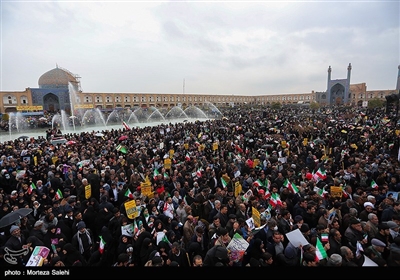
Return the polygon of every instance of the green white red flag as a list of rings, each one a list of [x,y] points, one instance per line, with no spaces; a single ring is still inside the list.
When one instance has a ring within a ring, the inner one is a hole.
[[[33,189],[37,189],[36,184],[35,186],[34,182],[32,182],[29,187],[27,191],[29,195],[32,193]]]
[[[228,184],[229,183],[225,181],[224,178],[221,177],[221,181],[223,188],[226,188]]]
[[[274,208],[276,208],[278,206],[282,206],[282,202],[280,198],[279,194],[275,193],[272,193],[270,198],[269,200],[269,204]]]
[[[319,261],[325,258],[327,258],[327,254],[325,250],[323,245],[318,237],[317,236],[316,249],[316,261]]]
[[[134,198],[133,194],[130,190],[129,188],[128,188],[125,193],[124,195],[127,197],[128,197],[132,199]]]
[[[298,193],[299,191],[299,190],[296,185],[293,184],[286,178],[283,184],[283,186],[287,188],[294,194]]]
[[[104,250],[106,243],[102,237],[103,236],[99,236],[100,239],[99,250],[102,255],[104,252]]]
[[[322,180],[326,179],[327,177],[326,170],[324,170],[320,168],[315,172],[316,177],[317,176]]]
[[[55,200],[59,200],[63,198],[63,195],[60,189],[59,188],[55,194]]]
[[[156,180],[157,180],[159,174],[160,174],[157,168],[155,168],[153,174],[153,179]]]
[[[127,129],[128,131],[132,129],[131,128],[124,120],[122,123],[122,124],[126,131]]]
[[[378,186],[374,180],[372,178],[370,185],[371,188],[376,189],[378,188]]]
[[[263,185],[263,184],[259,178],[258,180],[254,181],[253,184],[255,187],[262,187]]]

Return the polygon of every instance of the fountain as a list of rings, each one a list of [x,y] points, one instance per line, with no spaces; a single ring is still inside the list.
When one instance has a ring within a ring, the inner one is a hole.
[[[184,110],[185,114],[191,118],[208,118],[204,111],[197,107],[192,105],[193,106],[190,106]]]
[[[179,119],[183,117],[184,119],[188,119],[189,118],[185,112],[182,108],[178,106],[175,106],[170,109],[165,116],[166,119],[174,119],[178,118]]]
[[[149,108],[154,111],[148,116],[147,121],[147,122],[158,121],[163,121],[167,120],[165,118],[160,111],[156,108],[152,106],[152,107]]]
[[[122,119],[121,121],[119,114],[119,110],[114,109],[108,116],[105,123],[107,127],[109,124],[110,123],[122,123]]]
[[[51,128],[60,130],[62,134],[66,134],[85,131],[92,131],[115,129],[119,129],[123,128],[122,123],[124,121],[132,127],[144,127],[148,125],[160,125],[166,122],[178,122],[205,119],[217,119],[222,117],[222,113],[211,103],[207,103],[204,107],[200,108],[194,105],[190,105],[185,109],[179,106],[175,106],[169,109],[165,107],[157,108],[153,106],[149,107],[143,107],[136,106],[132,108],[128,109],[119,108],[115,109],[108,114],[102,112],[99,108],[91,109],[87,109],[71,110],[72,114],[70,115],[64,110],[60,110],[60,112],[54,115],[51,120]],[[21,133],[30,137],[38,137],[37,134],[43,135],[44,129],[29,129],[28,124],[25,120],[24,116],[19,112],[15,113],[10,113],[9,122],[9,135],[10,141],[13,137],[15,139],[22,135]],[[71,109],[74,108],[73,102],[76,101],[75,91],[71,85],[70,90],[72,105]],[[4,140],[0,134],[0,140]]]
[[[74,117],[75,103],[77,102],[77,98],[75,86],[70,82],[68,84],[68,88],[70,100],[70,107],[72,124],[75,132],[75,115]]]

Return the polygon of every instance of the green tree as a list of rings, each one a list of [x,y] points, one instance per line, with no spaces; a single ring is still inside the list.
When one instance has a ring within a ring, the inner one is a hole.
[[[385,101],[377,98],[374,98],[368,101],[368,108],[371,109],[384,107]]]
[[[317,102],[311,102],[310,104],[310,108],[313,109],[319,109],[320,106],[319,105]]]
[[[271,104],[271,108],[274,109],[280,109],[282,105],[281,104],[280,102],[274,102]]]

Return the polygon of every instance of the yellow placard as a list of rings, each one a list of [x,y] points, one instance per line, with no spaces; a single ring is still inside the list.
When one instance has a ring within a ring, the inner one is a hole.
[[[239,196],[242,190],[242,186],[239,181],[236,181],[234,187],[234,195],[235,197]]]
[[[330,193],[332,197],[341,198],[343,193],[342,190],[343,189],[339,186],[331,186],[330,189]]]
[[[75,106],[74,104],[74,109],[92,109],[94,108],[93,104],[76,104]]]
[[[58,161],[58,157],[57,156],[53,156],[52,159],[53,164],[54,164]]]
[[[170,158],[166,158],[165,160],[164,158],[164,168],[167,169],[171,169],[171,167],[172,163]]]
[[[212,150],[213,148],[213,151],[218,150],[218,144],[219,143],[215,142],[213,144]]]
[[[287,146],[287,144],[285,140],[282,140],[281,142],[281,146],[282,148],[286,148]]]
[[[260,164],[260,160],[258,159],[254,159],[253,164],[253,168],[254,168]]]
[[[255,227],[260,227],[261,223],[260,217],[260,213],[259,212],[256,208],[252,207],[252,216],[254,223]]]
[[[85,186],[85,199],[89,199],[91,196],[91,185],[89,184]]]
[[[306,146],[307,146],[308,142],[308,138],[304,138],[303,141],[303,145]]]
[[[137,209],[135,200],[131,200],[126,202],[125,201],[124,205],[126,212],[128,218],[131,219],[135,219],[139,214],[138,209]]]
[[[141,193],[146,196],[148,196],[153,193],[152,192],[151,183],[149,182],[142,182],[140,187],[141,187]]]
[[[189,147],[189,144],[188,143],[184,143],[184,147],[187,151]]]
[[[224,174],[221,176],[227,184],[228,183],[231,181],[231,180],[229,176],[225,173],[226,174]]]
[[[39,105],[37,106],[16,106],[17,111],[43,111],[43,106]]]
[[[169,152],[169,157],[172,158],[174,154],[175,151],[172,149],[170,149]]]

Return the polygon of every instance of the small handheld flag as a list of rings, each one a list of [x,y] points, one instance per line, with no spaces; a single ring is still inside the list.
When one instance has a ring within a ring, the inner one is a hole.
[[[124,120],[122,123],[122,124],[126,131],[127,129],[128,131],[132,129],[131,128]]]

